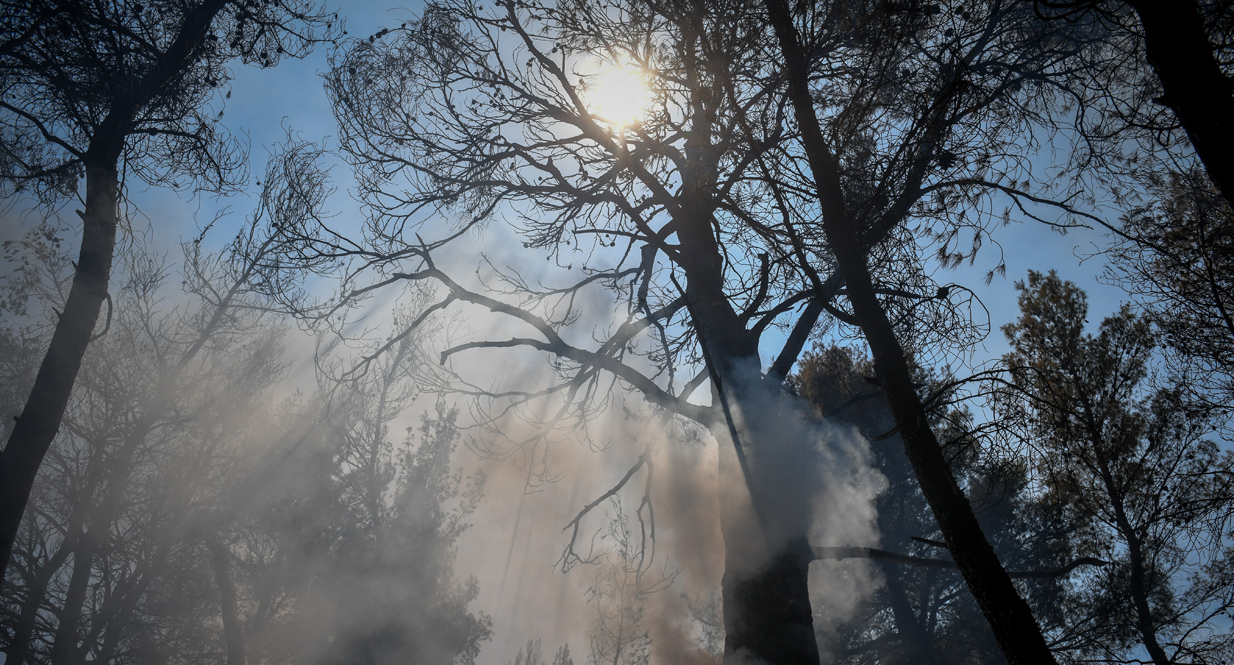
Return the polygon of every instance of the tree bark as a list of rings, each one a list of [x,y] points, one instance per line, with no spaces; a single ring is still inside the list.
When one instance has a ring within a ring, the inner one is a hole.
[[[703,341],[713,373],[713,398],[725,413],[710,429],[720,445],[721,524],[725,547],[725,565],[722,583],[726,663],[770,663],[778,665],[817,665],[820,657],[814,632],[808,582],[808,567],[814,556],[807,540],[811,507],[808,484],[788,476],[811,473],[808,463],[812,452],[776,450],[777,445],[812,445],[800,432],[784,429],[794,416],[777,387],[758,381],[759,355],[731,353],[744,347],[744,327],[728,326],[729,342],[719,346],[714,341],[723,331],[704,325]],[[793,469],[784,463],[784,455],[796,457],[802,464]],[[696,321],[709,321],[696,313]]]
[[[81,249],[69,294],[38,372],[31,393],[0,457],[0,570],[6,569],[28,499],[41,462],[58,430],[86,349],[107,292],[118,221],[118,177],[117,164],[122,138],[109,141],[99,140],[86,154],[86,205],[81,217],[83,224]]]
[[[119,162],[132,121],[151,99],[164,92],[167,85],[186,72],[215,17],[229,0],[205,0],[187,11],[176,37],[151,69],[128,90],[116,90],[112,109],[99,124],[81,160],[86,179],[86,195],[81,248],[70,291],[28,399],[0,456],[0,581],[7,565],[33,483],[45,454],[58,431],[87,346],[107,292],[118,224]]]
[[[1234,201],[1234,83],[1221,70],[1205,31],[1197,4],[1194,0],[1178,2],[1159,0],[1131,0],[1130,4],[1139,16],[1143,31],[1147,58],[1156,73],[1165,94],[1162,101],[1174,111],[1211,178],[1228,201]]]
[[[818,665],[820,658],[813,627],[812,611],[808,591],[808,566],[811,558],[808,544],[803,536],[779,550],[769,564],[752,573],[745,572],[738,566],[726,565],[723,580],[723,596],[725,633],[725,663],[757,663]],[[726,551],[740,547],[725,533]]]
[[[858,229],[847,212],[837,164],[826,143],[810,96],[806,59],[785,0],[766,0],[769,16],[784,55],[790,95],[822,209],[822,226],[846,283],[848,296],[874,357],[875,370],[884,388],[910,461],[954,559],[985,616],[1005,657],[1011,665],[1050,664],[1055,662],[1036,620],[982,532],[970,505],[951,473],[913,384],[906,358],[876,295],[867,264],[867,252]]]

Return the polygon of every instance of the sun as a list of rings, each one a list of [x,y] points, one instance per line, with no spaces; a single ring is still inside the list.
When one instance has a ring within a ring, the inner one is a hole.
[[[652,100],[646,74],[634,66],[617,63],[604,63],[598,66],[597,70],[588,83],[584,100],[590,112],[606,123],[621,128],[637,125],[646,113]]]

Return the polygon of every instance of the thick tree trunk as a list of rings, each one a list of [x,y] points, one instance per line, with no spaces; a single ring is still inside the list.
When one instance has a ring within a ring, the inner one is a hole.
[[[1148,61],[1155,71],[1165,93],[1162,101],[1174,111],[1211,178],[1228,201],[1234,201],[1234,82],[1222,72],[1206,34],[1197,4],[1194,0],[1173,1],[1157,0],[1130,0],[1141,21]]]
[[[735,566],[726,565],[723,583],[726,663],[754,663],[818,665],[820,657],[814,632],[811,606],[808,591],[808,566],[812,557],[804,536],[781,548],[769,563],[754,572],[746,572]],[[726,533],[726,545],[731,544]]]
[[[1051,664],[1055,661],[1027,603],[1023,600],[983,534],[971,506],[953,477],[914,387],[906,358],[876,295],[867,264],[866,247],[847,212],[837,164],[824,139],[810,96],[805,56],[785,0],[766,0],[769,16],[784,55],[790,93],[823,213],[823,228],[845,281],[852,306],[871,349],[877,374],[884,388],[911,464],[960,571],[988,621],[1002,652],[1011,665]]]
[[[781,395],[779,385],[762,381],[757,342],[719,291],[718,271],[696,266],[687,288],[687,301],[713,381],[713,402],[722,414],[709,426],[720,446],[721,526],[725,544],[725,570],[722,583],[726,663],[765,663],[777,665],[818,665],[819,654],[814,634],[808,587],[808,566],[813,557],[807,539],[811,506],[811,451],[792,448],[813,445],[794,424],[802,420]]]
[[[30,395],[0,457],[0,570],[6,569],[28,499],[41,462],[58,430],[85,352],[107,293],[118,222],[118,183],[117,160],[120,147],[99,141],[103,147],[90,149],[85,160],[86,182],[86,207],[81,216],[83,224],[81,248],[71,288]]]
[[[818,665],[820,657],[814,632],[808,582],[808,568],[813,556],[804,528],[794,529],[797,533],[789,533],[789,525],[774,525],[758,515],[761,511],[753,506],[757,489],[748,494],[741,489],[747,486],[727,435],[718,431],[715,436],[725,449],[721,451],[721,521],[725,547],[725,564],[722,584],[726,663],[765,663],[777,665]],[[799,510],[808,515],[812,497],[801,495]],[[769,476],[753,483],[755,487],[777,481]],[[799,516],[787,516],[789,524],[807,522]],[[742,443],[751,452],[750,437],[744,437]],[[751,465],[758,474],[757,461]]]
[[[727,413],[712,429],[721,446],[720,467],[722,530],[725,543],[725,570],[723,578],[723,603],[726,663],[767,663],[779,665],[817,665],[820,657],[814,632],[807,573],[813,554],[808,539],[813,493],[818,472],[812,439],[803,431],[802,418],[785,399],[757,379],[758,357],[714,359],[712,365],[724,368],[713,395]]]

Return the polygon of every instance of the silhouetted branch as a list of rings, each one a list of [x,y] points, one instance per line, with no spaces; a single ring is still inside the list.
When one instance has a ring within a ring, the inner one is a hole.
[[[936,559],[902,554],[879,549],[866,547],[840,546],[836,547],[812,547],[815,560],[840,560],[857,558],[883,561],[916,567],[956,570],[958,565],[951,559]],[[1105,567],[1108,562],[1092,557],[1080,557],[1063,566],[1051,569],[1023,571],[1007,571],[1012,578],[1021,578],[1048,579],[1062,576],[1082,565]]]

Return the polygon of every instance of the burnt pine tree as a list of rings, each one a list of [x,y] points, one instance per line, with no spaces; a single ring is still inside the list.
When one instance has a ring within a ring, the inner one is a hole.
[[[873,3],[823,3],[809,10],[812,59],[800,75],[827,83],[815,92],[846,165],[845,183],[868,228],[858,254],[821,234],[814,177],[789,112],[782,53],[759,2],[506,2],[487,10],[466,2],[433,2],[418,19],[351,42],[337,55],[327,84],[340,126],[341,146],[354,165],[369,218],[364,237],[320,227],[305,235],[322,260],[352,259],[342,296],[350,303],[399,282],[436,283],[442,298],[428,309],[479,307],[524,329],[511,338],[470,340],[443,352],[442,361],[465,351],[518,348],[548,354],[560,374],[551,386],[516,386],[481,392],[509,410],[546,412],[545,429],[586,422],[614,381],[641,393],[653,405],[706,426],[721,444],[723,474],[749,493],[725,503],[722,517],[726,543],[724,613],[727,654],[788,663],[817,663],[807,585],[811,447],[782,383],[816,326],[857,322],[843,304],[856,287],[837,261],[878,248],[877,291],[887,296],[902,330],[924,347],[960,343],[971,329],[959,311],[964,291],[941,289],[924,274],[906,220],[910,214],[931,225],[940,251],[949,261],[967,255],[955,242],[986,236],[988,192],[1023,193],[999,182],[1026,177],[1020,149],[1042,75],[1069,44],[1043,49],[1029,5],[972,3],[952,15]],[[484,264],[492,290],[449,274],[441,257],[494,218],[508,218],[529,253],[546,257],[558,283],[539,285],[512,269]],[[946,503],[945,533],[959,520],[965,530],[955,550],[990,551],[944,463],[917,471]],[[644,80],[649,98],[637,118],[615,116],[596,99],[604,94],[607,67]],[[619,303],[613,325],[592,330],[595,343],[575,342],[569,327],[596,297]],[[788,334],[771,368],[761,366],[758,341],[774,327]],[[987,597],[991,606],[1023,607],[1009,581]],[[527,459],[546,460],[551,436],[519,442]],[[707,382],[713,395],[709,406],[689,400]],[[1032,620],[1013,610],[1018,632],[1032,634]],[[641,456],[624,481],[651,468]],[[991,556],[979,559],[985,571],[999,570]]]
[[[949,467],[922,400],[915,389],[905,349],[889,311],[894,298],[880,298],[880,288],[870,268],[882,236],[878,225],[886,220],[868,216],[868,194],[853,186],[848,158],[838,137],[824,131],[811,86],[811,64],[816,48],[808,34],[802,34],[793,15],[784,0],[765,1],[785,65],[791,101],[810,171],[809,186],[818,200],[822,230],[836,261],[854,317],[871,349],[875,371],[896,420],[897,431],[947,545],[1009,664],[1055,662],[1038,624],[982,530],[967,497]],[[963,51],[962,41],[953,49],[954,59],[936,65],[951,74],[946,108],[934,111],[949,114],[951,103],[963,108],[991,92],[974,75],[974,51]],[[955,166],[954,152],[942,146],[957,138],[953,131],[923,136],[915,146],[924,161],[938,160],[945,167]],[[920,181],[901,184],[899,200],[910,205],[918,203],[923,187]],[[906,208],[894,221],[899,224],[911,211]]]
[[[58,429],[79,367],[105,301],[127,177],[136,177],[154,185],[186,185],[224,193],[243,181],[245,158],[241,145],[222,130],[206,105],[228,76],[226,66],[234,60],[270,67],[286,56],[300,57],[332,31],[332,19],[307,1],[267,3],[225,0],[90,3],[66,1],[7,3],[0,14],[0,76],[6,92],[0,105],[0,177],[8,193],[29,192],[50,205],[74,196],[81,198],[81,245],[71,285],[28,398],[0,456],[0,566],[5,566],[39,465]],[[84,177],[84,197],[77,184]]]

